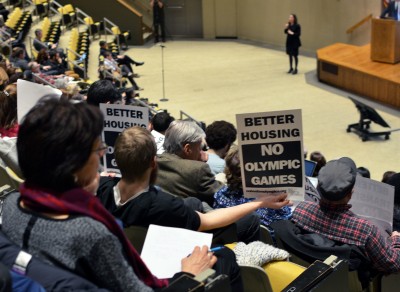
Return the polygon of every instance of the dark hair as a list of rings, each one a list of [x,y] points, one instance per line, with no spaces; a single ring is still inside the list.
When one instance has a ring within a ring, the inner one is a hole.
[[[168,128],[169,126],[175,119],[166,112],[159,112],[152,118],[151,122],[153,126],[154,130],[160,133],[164,133]]]
[[[315,151],[310,154],[310,160],[315,162],[317,163],[315,168],[313,176],[316,177],[317,177],[321,168],[327,164],[326,160],[322,153],[318,151]]]
[[[106,41],[102,40],[99,42],[99,46],[101,47],[107,44]]]
[[[224,171],[227,181],[227,185],[230,190],[235,191],[242,189],[241,168],[239,154],[239,150],[238,146],[234,145],[229,149],[229,150],[225,158],[225,161],[226,165]]]
[[[366,178],[370,178],[370,172],[367,168],[363,167],[358,167],[357,169],[357,173]]]
[[[64,100],[60,100],[52,96],[46,96],[39,101],[27,114],[24,118],[20,127],[17,142],[17,148],[19,164],[27,184],[57,192],[62,192],[78,186],[74,180],[74,173],[83,167],[91,155],[93,145],[99,137],[103,128],[103,117],[99,109],[84,103],[78,103],[74,104]]]
[[[5,90],[0,92],[0,127],[3,128],[8,129],[14,126],[17,122],[17,96],[16,85],[8,85]]]
[[[107,51],[105,52],[103,53],[105,54],[103,54],[106,59],[107,57],[112,55],[111,54],[111,53]]]
[[[387,184],[391,185],[395,187],[394,204],[398,206],[400,206],[400,173],[395,173],[389,178]]]
[[[231,145],[236,139],[237,132],[235,128],[231,123],[224,121],[215,121],[207,127],[205,132],[206,134],[206,140],[208,147],[215,150],[219,150]]]
[[[42,49],[38,52],[38,56],[37,54],[36,60],[38,63],[43,65],[49,58],[49,55],[46,49],[42,48],[44,49]]]
[[[18,58],[24,53],[24,49],[23,49],[19,47],[15,47],[12,52],[12,57],[14,58]]]
[[[56,56],[58,52],[54,49],[50,49],[52,50],[49,50],[48,55],[50,59],[52,59]]]
[[[34,32],[37,37],[40,31],[41,32],[43,31],[40,29],[36,29]]]
[[[87,103],[98,107],[100,103],[109,103],[107,102],[114,103],[122,98],[113,84],[110,80],[98,80],[91,85],[88,91],[87,98]]]
[[[298,19],[296,15],[296,14],[293,13],[291,14],[294,18],[294,24],[297,24],[298,23]]]
[[[394,171],[386,171],[383,175],[381,182],[386,183],[388,182],[392,175],[393,176],[396,172]]]
[[[151,163],[156,155],[157,150],[155,142],[153,137],[147,129],[139,127],[133,127],[123,131],[116,140],[114,150],[116,162],[121,173],[123,179],[129,182],[135,182],[135,180],[142,177],[147,169],[151,166]]]

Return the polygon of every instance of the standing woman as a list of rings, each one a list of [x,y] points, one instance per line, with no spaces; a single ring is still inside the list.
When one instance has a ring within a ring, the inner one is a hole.
[[[292,14],[289,16],[289,20],[285,27],[284,33],[287,34],[286,47],[286,53],[289,55],[290,69],[287,73],[297,74],[298,70],[297,71],[298,61],[298,56],[299,48],[301,45],[300,37],[301,33],[301,27],[298,23],[296,14]],[[294,58],[295,66],[293,70],[293,67],[293,60]]]

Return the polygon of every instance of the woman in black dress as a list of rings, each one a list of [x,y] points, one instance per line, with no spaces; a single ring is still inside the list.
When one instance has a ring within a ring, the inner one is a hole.
[[[289,16],[289,20],[285,27],[284,33],[287,34],[286,47],[286,53],[289,55],[290,69],[287,73],[297,74],[298,56],[299,47],[301,46],[300,36],[301,34],[301,27],[298,23],[297,21],[297,17],[294,13]],[[295,65],[293,70],[293,58]]]

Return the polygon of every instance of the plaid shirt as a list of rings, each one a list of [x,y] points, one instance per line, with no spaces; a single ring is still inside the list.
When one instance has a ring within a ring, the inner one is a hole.
[[[308,202],[301,202],[294,211],[292,220],[299,226],[308,231],[320,234],[332,240],[348,244],[355,245],[364,250],[366,255],[370,260],[374,269],[387,273],[400,272],[400,236],[396,236],[385,239],[374,225],[368,221],[360,218],[350,211],[351,205],[349,204],[338,205],[322,202],[319,204]]]

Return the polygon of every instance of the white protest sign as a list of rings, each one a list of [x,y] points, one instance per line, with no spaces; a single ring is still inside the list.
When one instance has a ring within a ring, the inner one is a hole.
[[[304,160],[302,134],[302,125],[301,110],[282,111],[244,114],[236,114],[238,134],[238,141],[240,152],[242,181],[245,197],[257,197],[278,191],[283,191],[289,194],[290,199],[299,201],[303,200],[304,190]]]
[[[26,115],[31,108],[36,104],[38,100],[47,95],[54,95],[58,97],[62,96],[62,92],[58,89],[20,79],[17,79],[17,91],[18,95],[17,102],[17,108],[18,122],[21,123],[22,118]]]
[[[352,206],[351,211],[352,211],[359,216],[369,220],[379,228],[381,232],[387,236],[389,231],[391,234],[393,223],[394,197],[394,187],[390,185],[363,177],[358,174],[356,181],[351,201]]]
[[[100,108],[104,116],[104,120],[103,139],[108,146],[107,152],[103,159],[104,159],[104,165],[107,171],[119,173],[119,169],[117,167],[114,156],[114,144],[119,134],[125,129],[135,126],[139,126],[145,128],[147,127],[149,120],[149,110],[144,107],[139,107],[127,105],[115,104],[100,104]]]

